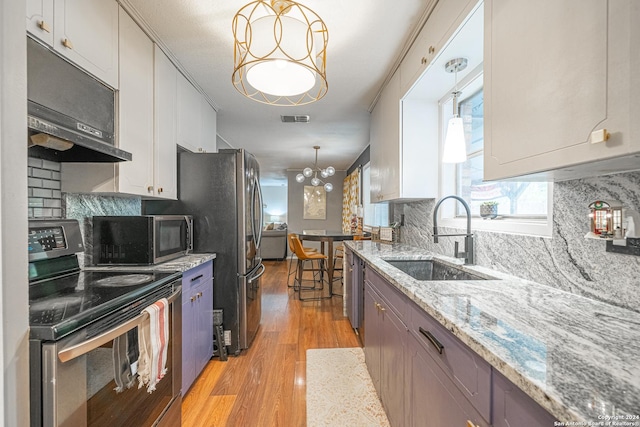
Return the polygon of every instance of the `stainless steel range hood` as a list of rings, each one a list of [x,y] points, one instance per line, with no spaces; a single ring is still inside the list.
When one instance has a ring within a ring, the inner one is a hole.
[[[60,162],[115,162],[132,160],[132,154],[118,148],[114,145],[115,113],[115,95],[114,91],[29,37],[27,41],[28,99],[28,134],[29,156]]]

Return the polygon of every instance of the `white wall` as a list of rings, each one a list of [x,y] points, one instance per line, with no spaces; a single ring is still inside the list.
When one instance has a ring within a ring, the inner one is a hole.
[[[0,423],[5,426],[29,426],[28,325],[27,228],[27,192],[26,95],[26,39],[25,0],[0,1],[0,195],[0,314],[2,321],[0,325],[2,370],[0,376],[3,385],[0,391]]]

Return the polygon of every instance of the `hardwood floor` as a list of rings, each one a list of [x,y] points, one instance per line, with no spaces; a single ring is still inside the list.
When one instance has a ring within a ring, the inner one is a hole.
[[[212,359],[183,399],[182,410],[182,423],[184,427],[203,426],[211,427],[236,426],[284,426],[306,426],[306,350],[310,348],[327,348],[356,347],[360,344],[347,318],[343,316],[343,298],[338,296],[323,301],[300,301],[292,289],[287,287],[287,272],[288,262],[265,261],[267,269],[262,280],[262,316],[261,325],[251,348],[223,363],[217,358]],[[338,284],[336,291],[342,290]]]

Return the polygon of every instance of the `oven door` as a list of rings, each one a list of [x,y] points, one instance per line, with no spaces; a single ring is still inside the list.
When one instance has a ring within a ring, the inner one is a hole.
[[[46,427],[71,426],[75,427],[122,426],[138,426],[167,425],[164,418],[173,417],[171,425],[180,425],[181,343],[181,304],[173,302],[180,299],[181,291],[179,290],[169,298],[169,337],[166,366],[167,374],[157,383],[155,392],[149,393],[146,387],[138,388],[137,377],[132,387],[120,392],[115,392],[113,341],[116,337],[125,337],[129,331],[136,328],[139,322],[138,318],[127,321],[91,339],[86,339],[86,328],[57,342],[47,342],[42,345],[42,425]]]

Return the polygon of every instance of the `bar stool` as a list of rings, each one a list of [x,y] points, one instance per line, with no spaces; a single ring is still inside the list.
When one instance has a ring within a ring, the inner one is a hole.
[[[287,287],[294,287],[295,282],[295,278],[297,274],[297,269],[292,269],[293,262],[294,256],[294,249],[292,243],[291,237],[293,236],[297,237],[297,233],[289,233],[287,238],[289,249],[289,261],[287,281]],[[317,249],[310,247],[303,247],[303,250],[307,253],[317,253]],[[290,279],[293,274],[294,278],[294,284],[290,284]]]
[[[322,291],[324,288],[324,278],[326,271],[326,266],[327,256],[320,253],[309,253],[304,251],[302,244],[297,235],[293,234],[288,237],[297,258],[297,276],[293,286],[295,291],[298,291],[298,296],[300,301],[329,299],[332,295],[309,298],[302,298],[302,291]],[[312,272],[312,279],[306,279],[313,281],[313,286],[307,287],[303,286],[303,276],[305,272]],[[318,268],[314,268],[313,261],[318,261]],[[317,280],[316,272],[319,272],[319,280]],[[310,262],[311,268],[305,267]],[[320,287],[316,286],[319,281]]]

